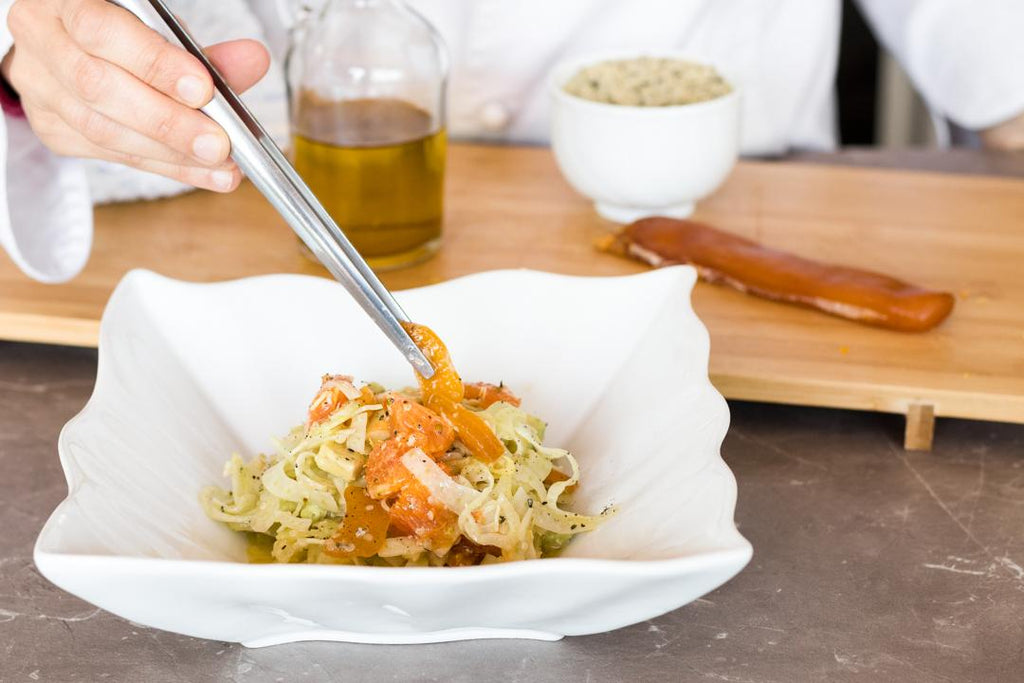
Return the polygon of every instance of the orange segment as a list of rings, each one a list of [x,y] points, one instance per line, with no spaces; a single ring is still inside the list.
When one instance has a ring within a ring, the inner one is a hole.
[[[386,412],[388,416],[388,438],[377,445],[368,456],[365,469],[366,484],[371,496],[377,499],[387,498],[398,493],[411,475],[399,460],[409,450],[419,448],[429,456],[435,459],[445,454],[453,443],[455,434],[453,428],[435,412],[403,396],[396,394],[388,394],[385,400]]]
[[[360,396],[359,398],[363,405],[372,405],[378,402],[376,397],[368,385],[364,385],[360,390]]]
[[[390,417],[393,437],[401,442],[406,449],[419,448],[432,457],[443,455],[452,445],[455,435],[452,427],[435,412],[401,395],[391,394],[388,400],[388,410]]]
[[[453,403],[444,398],[431,399],[428,405],[448,419],[454,428],[456,434],[472,455],[483,462],[488,463],[492,462],[504,454],[505,448],[486,422],[474,412],[466,408],[459,403]]]
[[[318,393],[311,403],[308,410],[308,424],[313,424],[327,418],[338,408],[349,401],[341,386],[354,390],[352,383],[353,377],[345,375],[336,375],[324,374],[322,378],[322,383]],[[368,393],[368,389],[364,387],[363,391]],[[372,391],[369,396],[372,398]]]
[[[454,367],[448,351],[441,339],[428,327],[412,323],[404,323],[404,327],[418,347],[422,350],[434,368],[434,373],[430,380],[416,374],[423,393],[425,403],[429,403],[426,399],[430,397],[443,397],[457,403],[463,399],[464,389],[462,381]]]
[[[371,557],[379,552],[386,539],[390,518],[388,513],[379,502],[371,498],[363,488],[350,485],[345,489],[346,513],[336,533],[325,543],[324,552],[333,557],[346,559]]]
[[[460,404],[464,398],[465,388],[454,367],[447,349],[436,333],[426,326],[405,322],[405,327],[413,340],[429,359],[435,371],[430,380],[418,375],[425,405],[445,417],[451,424],[459,438],[474,457],[484,462],[492,462],[504,453],[504,446],[483,419]]]
[[[464,396],[466,400],[477,402],[482,410],[497,402],[504,402],[518,407],[521,403],[520,399],[506,387],[484,382],[467,383],[464,388]]]
[[[546,488],[555,483],[567,480],[571,477],[557,469],[552,469],[543,482]],[[575,491],[578,485],[577,483],[569,486],[565,489],[565,493],[571,493]]]
[[[397,439],[389,439],[380,443],[370,452],[365,463],[364,472],[367,493],[373,498],[379,500],[391,497],[399,492],[411,475],[401,462],[401,458],[407,450]]]
[[[411,535],[428,542],[432,549],[440,550],[450,548],[459,535],[457,515],[432,498],[429,489],[411,477],[389,509],[391,523],[400,532]]]
[[[309,425],[322,421],[328,417],[343,403],[347,400],[343,393],[338,388],[330,387],[320,391],[309,406],[308,417]]]

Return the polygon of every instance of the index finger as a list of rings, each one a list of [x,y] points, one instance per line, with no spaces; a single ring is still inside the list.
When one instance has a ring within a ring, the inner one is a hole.
[[[69,5],[62,19],[66,29],[72,38],[85,52],[121,67],[150,86],[188,106],[198,108],[209,102],[213,95],[212,79],[203,65],[185,50],[169,43],[130,12],[103,0],[80,0]]]

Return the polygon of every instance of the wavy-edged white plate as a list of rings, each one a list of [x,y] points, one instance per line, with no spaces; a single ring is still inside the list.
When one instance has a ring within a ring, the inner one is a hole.
[[[395,387],[412,384],[411,369],[339,285],[320,278],[278,275],[214,284],[187,284],[144,271],[130,272],[115,290],[102,319],[98,375],[91,401],[64,428],[58,445],[70,492],[51,516],[36,542],[35,561],[42,574],[62,588],[134,622],[188,635],[260,646],[299,640],[407,643],[493,637],[556,638],[612,630],[668,612],[721,585],[744,567],[753,552],[733,523],[737,484],[718,452],[729,421],[726,403],[708,381],[708,334],[688,304],[696,272],[680,266],[621,278],[581,278],[526,271],[492,271],[397,295],[412,318],[430,325],[445,339],[464,378],[507,383],[522,397],[524,407],[550,422],[546,442],[572,449],[583,471],[575,509],[596,511],[613,502],[620,512],[595,531],[576,538],[559,558],[463,568],[393,568],[247,564],[244,537],[206,518],[196,499],[201,486],[222,482],[222,464],[234,450],[247,456],[270,449],[269,439],[299,422],[323,372],[347,373]]]

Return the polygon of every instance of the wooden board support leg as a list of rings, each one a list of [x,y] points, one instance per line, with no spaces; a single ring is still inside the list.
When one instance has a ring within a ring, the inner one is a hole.
[[[928,451],[932,449],[935,419],[933,406],[929,404],[913,404],[909,406],[906,421],[904,445],[905,450]]]

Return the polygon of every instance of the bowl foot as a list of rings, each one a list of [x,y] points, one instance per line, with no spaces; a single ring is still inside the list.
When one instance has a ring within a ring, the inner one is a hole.
[[[242,642],[243,646],[250,648],[259,648],[287,643],[307,641],[326,641],[371,644],[417,644],[486,639],[523,639],[547,641],[560,640],[564,635],[549,632],[525,629],[510,629],[470,627],[427,632],[395,633],[366,633],[319,629],[288,631],[266,635]]]
[[[685,202],[662,207],[642,207],[612,204],[603,202],[595,202],[594,206],[599,215],[608,220],[618,223],[629,223],[642,218],[654,216],[661,216],[675,218],[687,218],[695,211],[696,202]]]

